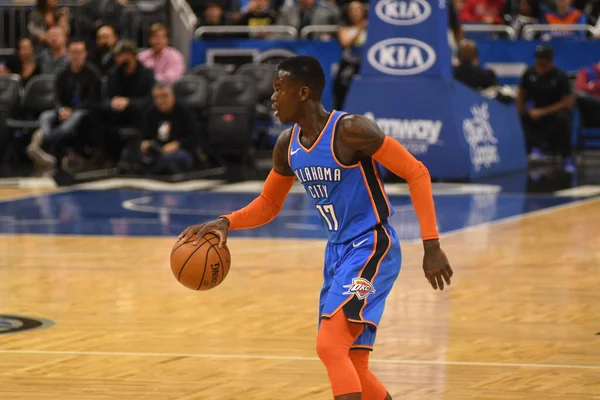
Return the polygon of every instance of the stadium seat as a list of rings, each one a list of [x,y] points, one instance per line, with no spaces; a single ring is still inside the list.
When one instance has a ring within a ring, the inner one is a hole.
[[[0,128],[4,127],[5,121],[18,104],[20,95],[20,78],[16,75],[12,75],[8,76],[4,76],[0,77]],[[4,129],[0,129],[1,132]]]
[[[6,122],[7,128],[11,130],[20,129],[35,129],[39,127],[39,123],[38,118],[41,113],[46,110],[53,109],[55,96],[54,87],[55,77],[52,75],[39,75],[32,78],[27,84],[25,88],[21,103],[18,109],[18,118],[8,118]]]
[[[199,120],[204,119],[207,114],[208,101],[209,97],[209,86],[206,79],[201,76],[187,75],[178,80],[173,86],[173,90],[175,94],[178,103],[192,110],[196,113]]]
[[[273,92],[273,76],[276,70],[276,66],[268,64],[245,64],[236,71],[236,75],[247,76],[255,80],[257,88],[257,95],[256,110],[257,118],[264,119],[271,119],[271,101],[270,99]]]
[[[213,66],[202,64],[204,65],[199,65],[195,67],[191,70],[191,75],[194,75],[203,77],[209,82],[215,82],[220,79],[224,77],[229,75],[224,66],[217,65]]]
[[[245,76],[230,76],[215,83],[214,85],[208,119],[208,139],[215,151],[227,162],[231,162],[235,164],[242,164],[247,161],[248,151],[252,144],[253,124],[257,94],[255,80]]]

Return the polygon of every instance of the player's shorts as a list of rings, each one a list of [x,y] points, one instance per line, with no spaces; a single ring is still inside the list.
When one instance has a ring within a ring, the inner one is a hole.
[[[324,282],[320,296],[319,325],[322,318],[329,318],[342,309],[350,322],[365,324],[365,329],[351,348],[372,350],[375,341],[376,331],[385,307],[385,302],[399,274],[401,265],[401,251],[398,237],[395,231],[387,222],[379,225],[359,236],[349,243],[337,244],[328,243],[325,253],[324,274]]]

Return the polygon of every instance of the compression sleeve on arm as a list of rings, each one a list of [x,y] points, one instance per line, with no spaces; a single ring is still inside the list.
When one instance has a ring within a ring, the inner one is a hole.
[[[260,196],[255,199],[245,207],[230,214],[221,216],[221,218],[227,218],[230,222],[229,230],[239,230],[259,227],[273,220],[279,214],[287,196],[293,185],[296,176],[285,176],[271,170],[265,182]]]
[[[432,193],[431,180],[429,172],[425,166],[419,161],[414,158],[401,144],[387,136],[380,148],[373,154],[372,158],[379,162],[390,171],[406,180],[408,184],[412,203],[417,215],[420,224],[422,239],[427,240],[439,238],[436,223],[436,217]]]

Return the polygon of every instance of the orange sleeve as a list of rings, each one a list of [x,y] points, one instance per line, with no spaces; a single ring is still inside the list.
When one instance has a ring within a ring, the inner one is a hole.
[[[439,238],[436,223],[436,217],[431,184],[431,179],[427,168],[403,147],[400,143],[387,136],[380,148],[373,154],[373,158],[393,173],[407,181],[409,187],[412,204],[415,209],[420,224],[422,239],[426,240]]]
[[[293,185],[296,176],[285,176],[271,170],[264,184],[261,194],[249,204],[243,208],[230,214],[221,216],[220,218],[227,218],[230,222],[229,230],[237,230],[253,228],[261,226],[273,220],[279,214],[287,196]]]

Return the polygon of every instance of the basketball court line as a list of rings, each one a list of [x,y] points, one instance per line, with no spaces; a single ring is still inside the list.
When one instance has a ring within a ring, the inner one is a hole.
[[[70,351],[48,350],[4,350],[0,349],[0,354],[22,354],[45,355],[69,355],[94,356],[148,357],[193,358],[230,359],[263,360],[296,361],[321,361],[316,357],[290,356],[262,355],[226,354],[186,353],[165,353],[143,352],[113,352],[91,351]],[[533,363],[512,363],[490,362],[455,361],[435,360],[414,360],[392,359],[371,359],[368,361],[373,363],[390,364],[443,365],[470,366],[493,367],[547,368],[560,369],[581,369],[600,370],[600,366],[594,365],[539,364]]]

